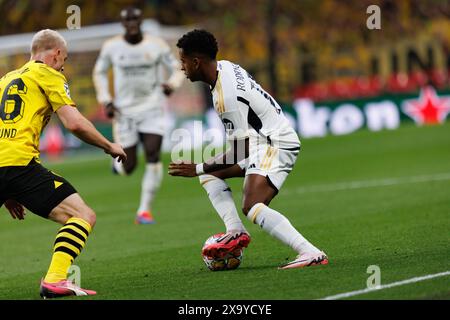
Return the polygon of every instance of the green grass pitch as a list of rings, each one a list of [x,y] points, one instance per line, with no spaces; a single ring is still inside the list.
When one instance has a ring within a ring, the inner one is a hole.
[[[252,236],[252,242],[245,251],[243,264],[235,271],[211,272],[204,266],[200,253],[202,245],[209,236],[225,230],[197,179],[171,177],[165,174],[162,187],[154,203],[155,226],[136,226],[133,222],[140,194],[140,181],[143,170],[142,159],[138,171],[129,177],[113,176],[110,171],[110,160],[98,150],[94,160],[70,159],[64,163],[43,162],[46,166],[67,178],[78,190],[84,199],[97,212],[97,224],[82,253],[74,263],[81,268],[81,285],[99,291],[92,299],[195,299],[318,299],[337,294],[366,288],[368,266],[377,265],[381,269],[381,285],[450,270],[450,122],[444,125],[429,127],[403,126],[400,130],[374,133],[363,131],[344,136],[302,140],[302,151],[293,172],[270,206],[283,213],[302,234],[329,255],[330,265],[302,269],[278,270],[277,265],[295,257],[295,253],[244,218],[244,222]],[[44,276],[50,260],[53,241],[59,226],[29,213],[24,221],[12,220],[3,207],[0,211],[0,299],[39,299],[39,280]],[[450,277],[446,276],[356,296],[351,299],[450,299]],[[242,178],[229,181],[237,204],[240,209]],[[169,159],[167,155],[164,159],[165,172]]]

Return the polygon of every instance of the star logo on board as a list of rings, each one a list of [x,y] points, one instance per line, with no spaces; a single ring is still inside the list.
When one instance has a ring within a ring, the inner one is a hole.
[[[420,94],[418,99],[411,99],[403,101],[402,108],[403,112],[414,120],[417,124],[421,125],[436,124],[443,123],[450,112],[450,96],[443,96],[439,97],[433,87],[427,86],[421,90]]]

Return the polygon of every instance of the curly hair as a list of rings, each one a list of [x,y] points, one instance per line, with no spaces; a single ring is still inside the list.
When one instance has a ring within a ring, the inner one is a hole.
[[[213,34],[205,30],[195,29],[185,34],[178,40],[177,45],[178,48],[183,49],[184,53],[188,55],[195,53],[199,54],[203,54],[211,59],[215,59],[218,51],[218,44]]]

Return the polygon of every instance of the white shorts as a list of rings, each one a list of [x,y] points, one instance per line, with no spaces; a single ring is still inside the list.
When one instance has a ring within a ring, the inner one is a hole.
[[[123,148],[128,148],[138,144],[139,140],[139,133],[143,133],[154,134],[163,136],[165,134],[166,126],[166,122],[164,110],[162,108],[158,108],[130,115],[123,115],[123,114],[116,116],[113,120],[113,135],[114,141],[121,144]]]
[[[267,143],[256,143],[254,139],[250,139],[250,156],[246,159],[242,160],[237,164],[245,171],[245,175],[254,174],[258,174],[267,177],[272,185],[278,190],[280,189],[289,174],[292,170],[300,150],[300,146],[294,148],[284,149],[272,146]]]

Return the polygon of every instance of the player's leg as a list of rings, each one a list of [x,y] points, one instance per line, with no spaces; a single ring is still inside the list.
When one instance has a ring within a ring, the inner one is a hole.
[[[77,256],[81,253],[96,221],[96,217],[95,213],[91,208],[87,206],[78,193],[73,193],[60,202],[57,206],[52,209],[47,218],[63,225],[58,232],[55,239],[53,255],[49,268],[44,280],[45,283],[57,283],[66,280],[68,270]]]
[[[145,172],[141,184],[141,195],[140,204],[138,210],[138,216],[136,220],[137,223],[144,223],[146,224],[155,223],[151,212],[153,199],[161,184],[163,175],[163,167],[160,158],[160,153],[163,137],[166,131],[166,119],[165,112],[163,107],[155,107],[139,114],[139,118],[137,121],[137,130],[139,133],[139,137],[144,149],[146,160]]]
[[[254,146],[254,151],[250,156],[248,168],[244,182],[243,207],[243,212],[250,221],[259,225],[262,229],[289,246],[297,252],[301,258],[295,260],[302,260],[288,266],[289,267],[299,267],[307,265],[324,264],[328,262],[325,254],[318,249],[300,234],[283,214],[273,209],[268,207],[272,199],[275,197],[294,165],[300,148],[296,148],[289,150],[282,149],[262,143]]]
[[[145,133],[140,133],[140,139],[144,149],[146,162],[145,171],[142,179],[140,204],[137,213],[136,223],[141,224],[149,224],[154,223],[152,212],[152,203],[157,192],[161,185],[163,174],[163,167],[160,158],[160,152],[163,138],[161,134]]]
[[[33,213],[57,222],[63,225],[56,236],[52,258],[47,274],[41,285],[41,295],[45,297],[52,297],[68,295],[82,295],[95,294],[95,292],[81,289],[67,281],[67,272],[73,261],[80,253],[96,221],[95,213],[84,203],[71,184],[62,177],[32,161],[28,166],[10,170],[8,186],[15,195],[14,199]]]
[[[231,190],[225,180],[226,179],[236,177],[243,177],[245,173],[242,166],[238,164],[229,168],[211,173],[199,176],[200,183],[207,193],[210,201],[224,223],[226,228],[226,235],[218,242],[204,248],[203,254],[209,256],[217,256],[217,254],[225,254],[238,248],[247,247],[250,241],[250,237],[240,218],[233,199]]]
[[[73,262],[83,249],[96,221],[96,216],[93,210],[86,205],[78,193],[73,193],[58,204],[48,215],[48,219],[55,221],[63,225],[58,232],[55,239],[53,253],[49,268],[45,277],[41,282],[40,293],[43,298],[53,298],[62,296],[73,295],[81,296],[88,295],[95,295],[96,291],[82,289],[75,284],[67,280],[68,271]]]
[[[127,155],[127,160],[123,162],[119,162],[116,158],[112,160],[113,166],[113,173],[119,174],[124,176],[129,175],[134,171],[138,163],[137,158],[137,145],[139,141],[139,136],[138,136],[136,120],[132,117],[126,117],[119,114],[113,121],[112,125],[113,133],[113,138],[115,142],[120,144],[124,149]]]
[[[238,165],[235,165],[229,168],[208,174],[204,174],[199,176],[200,183],[205,190],[213,206],[225,224],[226,232],[237,231],[242,231],[247,232],[239,216],[232,196],[232,192],[225,180],[226,179],[236,177],[243,177],[245,173],[243,169]]]
[[[270,183],[268,177],[256,174],[251,174],[246,176],[244,184],[243,205],[243,213],[247,216],[250,221],[257,224],[271,235],[275,237],[291,247],[296,251],[300,253],[305,252],[318,252],[320,251],[306,240],[291,224],[286,217],[277,211],[267,207],[278,192]]]
[[[138,162],[137,157],[137,145],[136,145],[129,147],[125,147],[124,150],[127,155],[127,159],[122,164],[126,175],[130,175],[135,169],[137,165]]]
[[[249,220],[258,225],[272,236],[283,242],[297,252],[299,256],[294,263],[283,266],[283,268],[294,267],[300,267],[308,265],[322,264],[326,264],[328,261],[324,253],[317,248],[306,239],[295,229],[287,218],[281,213],[273,209],[268,207],[269,204],[278,191],[273,185],[267,176],[256,174],[251,174],[246,176],[244,185],[243,208],[243,213],[247,216]]]

